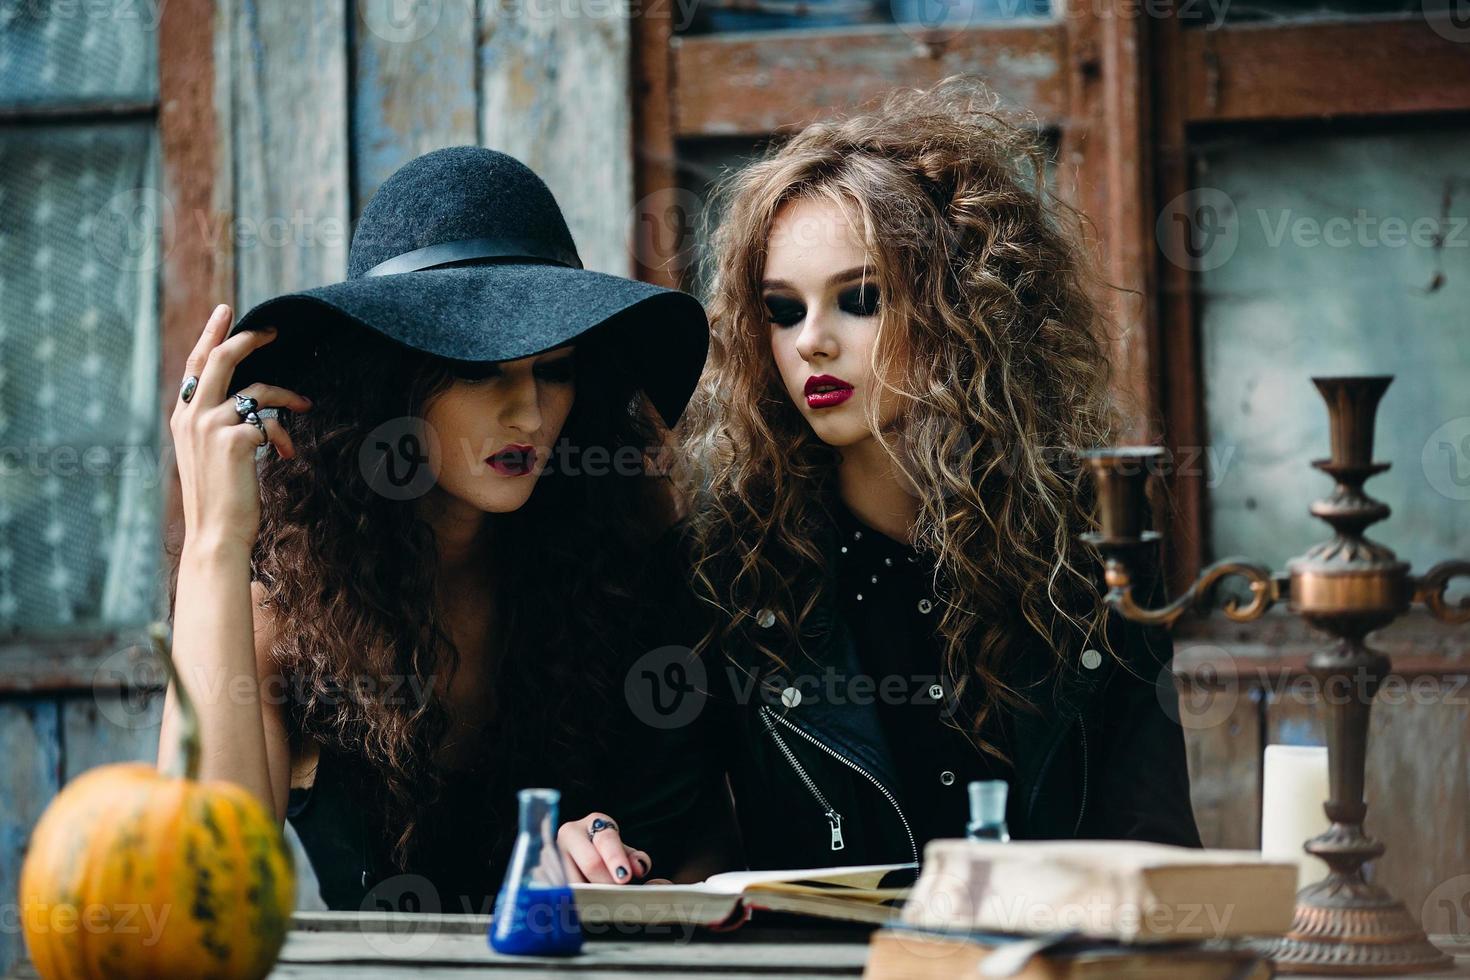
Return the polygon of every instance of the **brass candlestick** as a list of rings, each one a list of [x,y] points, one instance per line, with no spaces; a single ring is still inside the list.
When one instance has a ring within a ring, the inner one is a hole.
[[[1392,376],[1313,378],[1330,411],[1331,457],[1311,464],[1337,481],[1331,496],[1312,505],[1309,512],[1330,524],[1335,536],[1289,562],[1284,574],[1236,557],[1209,565],[1183,595],[1159,609],[1143,609],[1133,601],[1128,562],[1139,549],[1158,546],[1159,534],[1143,530],[1146,479],[1164,456],[1156,446],[1111,448],[1084,454],[1097,483],[1101,533],[1083,535],[1105,558],[1106,601],[1126,619],[1169,627],[1191,608],[1206,614],[1215,585],[1227,577],[1244,578],[1251,590],[1250,602],[1227,601],[1224,614],[1241,623],[1257,619],[1279,601],[1337,640],[1309,658],[1307,668],[1323,689],[1352,693],[1327,700],[1325,725],[1328,745],[1330,797],[1323,806],[1332,826],[1303,845],[1305,850],[1328,863],[1329,876],[1300,891],[1291,931],[1269,942],[1267,950],[1281,973],[1381,974],[1450,967],[1452,961],[1432,945],[1405,906],[1364,876],[1363,863],[1384,853],[1384,845],[1363,831],[1366,750],[1371,702],[1390,665],[1389,658],[1365,644],[1365,635],[1392,622],[1418,600],[1440,621],[1470,623],[1470,600],[1451,608],[1444,599],[1450,579],[1470,573],[1470,561],[1445,561],[1417,579],[1391,549],[1363,537],[1363,529],[1389,516],[1390,508],[1364,494],[1361,484],[1390,465],[1371,461],[1377,406]]]

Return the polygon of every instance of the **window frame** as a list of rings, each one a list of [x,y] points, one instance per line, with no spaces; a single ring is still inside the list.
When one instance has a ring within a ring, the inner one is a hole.
[[[230,215],[229,81],[215,63],[215,33],[230,4],[206,0],[172,0],[161,7],[157,44],[158,94],[156,100],[105,100],[0,108],[0,125],[73,124],[129,118],[152,119],[159,148],[163,192],[180,216],[173,241],[163,242],[165,259],[159,271],[160,388],[159,439],[163,515],[159,570],[168,573],[167,545],[177,545],[183,524],[169,422],[185,360],[215,303],[232,302],[234,278],[231,236],[223,236],[218,246],[208,240],[207,229],[214,224],[193,219],[201,215]],[[91,626],[13,629],[0,637],[0,694],[113,689],[152,682],[156,674],[138,628],[105,624]]]

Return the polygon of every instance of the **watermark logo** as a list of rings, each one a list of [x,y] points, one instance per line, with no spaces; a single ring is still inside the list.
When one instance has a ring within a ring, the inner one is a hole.
[[[1185,677],[1180,677],[1167,665],[1156,675],[1155,690],[1160,706],[1169,718],[1187,730],[1206,730],[1228,723],[1240,698],[1242,685],[1233,670],[1234,658],[1221,647],[1205,645],[1191,647],[1187,653],[1189,659],[1201,658],[1204,662]]]
[[[438,25],[443,13],[443,0],[359,0],[358,10],[364,24],[374,35],[390,43],[413,43],[429,35]]]
[[[1427,23],[1434,32],[1447,40],[1457,43],[1470,43],[1470,0],[1448,0],[1446,7],[1439,7],[1434,0],[1422,0],[1421,8]]]
[[[948,41],[975,24],[987,20],[1013,20],[1025,5],[1022,0],[889,0],[891,18],[901,31],[918,40],[928,43]]]
[[[415,499],[424,495],[437,483],[442,457],[442,448],[436,431],[422,418],[405,416],[389,420],[374,428],[365,439],[359,452],[360,469],[369,487],[386,498],[399,501]]]
[[[975,447],[968,428],[952,420],[942,419],[937,422],[948,430],[942,435],[936,432],[921,436],[911,427],[903,426],[898,429],[895,450],[900,483],[905,492],[915,497],[945,499],[954,495],[962,485],[967,484],[972,470]],[[928,479],[920,460],[939,457],[938,468],[962,478],[940,481]],[[1015,460],[1009,453],[1002,457],[1002,468]],[[1024,448],[1017,444],[1014,448],[1018,453]]]
[[[417,918],[415,914],[436,914],[441,912],[441,901],[437,889],[427,877],[415,874],[399,874],[375,883],[364,896],[359,909],[364,912],[405,913],[410,915],[389,915],[386,922],[364,921],[361,927],[366,943],[378,953],[400,960],[425,954],[437,941],[440,931],[438,920]]]
[[[173,908],[172,903],[145,903],[59,902],[55,903],[29,902],[22,907],[15,903],[0,904],[0,935],[17,933],[23,928],[34,936],[52,935],[73,936],[80,934],[97,937],[97,942],[108,941],[145,949],[158,946]]]
[[[699,195],[685,188],[663,188],[640,199],[630,211],[627,224],[630,248],[641,266],[671,273],[682,273],[693,264],[697,253],[697,224],[706,204]]]
[[[692,723],[703,709],[707,696],[707,674],[702,660],[693,656],[690,647],[671,645],[651,650],[637,659],[625,675],[624,694],[635,718],[653,728],[664,730],[677,729]]]
[[[1436,492],[1449,499],[1459,501],[1470,501],[1470,416],[1460,416],[1444,423],[1431,433],[1424,445],[1421,454],[1421,464],[1427,481]]]
[[[157,727],[160,719],[153,705],[168,682],[166,672],[146,646],[132,645],[112,652],[101,661],[93,671],[91,686],[93,701],[100,716],[116,728],[126,731],[142,730]]]
[[[1421,921],[1429,931],[1442,933],[1449,931],[1455,945],[1470,942],[1470,874],[1462,874],[1442,882],[1429,893],[1421,909]]]
[[[1264,244],[1273,250],[1287,244],[1299,249],[1324,247],[1339,249],[1406,248],[1434,249],[1470,247],[1470,218],[1457,215],[1434,216],[1426,215],[1409,216],[1372,214],[1367,208],[1356,208],[1351,216],[1339,214],[1323,218],[1313,215],[1296,213],[1292,208],[1256,210]]]
[[[1173,198],[1161,211],[1156,222],[1156,239],[1164,256],[1176,266],[1191,271],[1208,271],[1224,265],[1234,254],[1239,243],[1239,223],[1234,201],[1227,193],[1216,188],[1203,187],[1190,190]]]
[[[176,216],[173,204],[166,196],[151,188],[134,188],[119,192],[110,197],[97,212],[83,220],[82,230],[98,256],[110,265],[122,271],[131,272],[154,270],[162,264],[176,239]]]
[[[0,30],[23,18],[35,22],[45,21],[52,24],[83,19],[95,23],[110,21],[117,25],[134,24],[144,32],[155,32],[160,24],[165,0],[8,0],[0,4]],[[83,50],[92,44],[83,36]]]

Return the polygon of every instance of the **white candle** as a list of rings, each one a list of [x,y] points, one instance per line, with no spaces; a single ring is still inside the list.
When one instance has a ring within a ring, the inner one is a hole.
[[[1263,858],[1296,862],[1299,868],[1298,889],[1325,877],[1329,870],[1326,863],[1302,850],[1305,841],[1325,831],[1330,826],[1322,805],[1328,796],[1328,760],[1326,747],[1271,744],[1265,747],[1261,824],[1261,849]]]

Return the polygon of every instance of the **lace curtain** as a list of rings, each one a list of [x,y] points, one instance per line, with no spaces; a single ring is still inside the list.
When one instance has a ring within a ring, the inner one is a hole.
[[[150,619],[161,593],[158,556],[162,499],[158,408],[160,227],[172,217],[158,192],[155,122],[146,115],[135,120],[95,119],[51,123],[42,118],[0,124],[0,629],[132,624]],[[152,6],[28,3],[0,5],[0,102],[11,109],[88,101],[152,101],[156,90]]]

